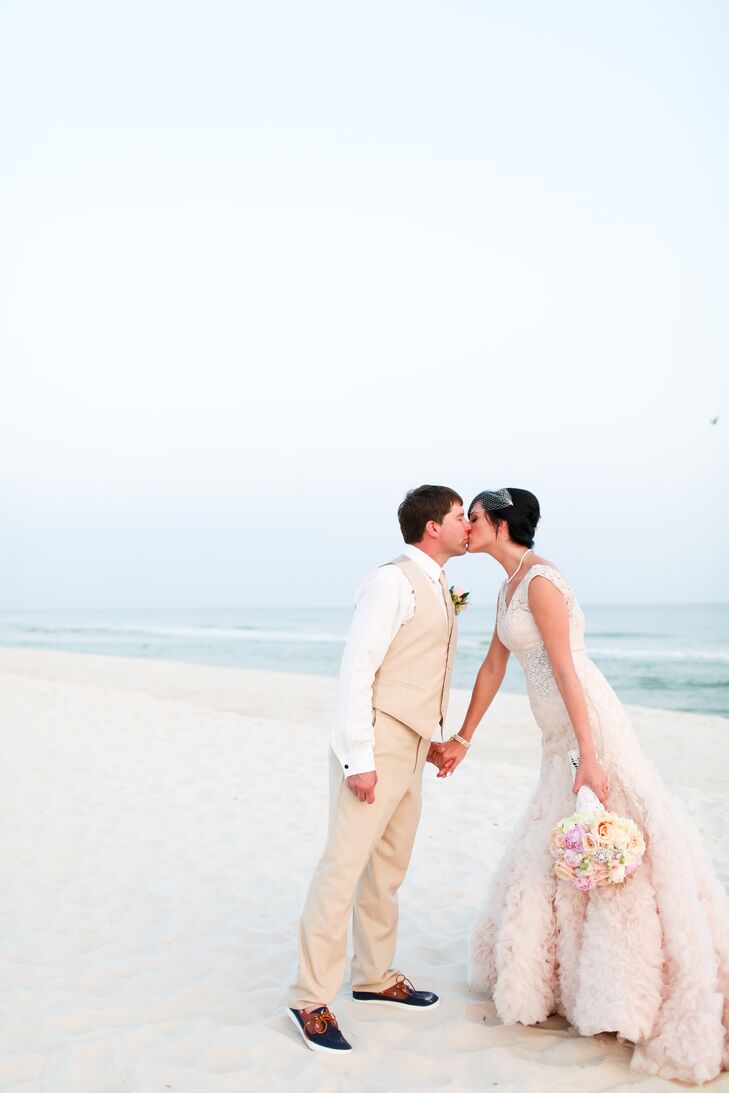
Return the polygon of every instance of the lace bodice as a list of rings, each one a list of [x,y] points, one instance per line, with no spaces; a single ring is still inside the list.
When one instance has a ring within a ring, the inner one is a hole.
[[[555,687],[552,675],[552,667],[538,627],[529,606],[528,589],[531,582],[536,576],[543,576],[552,582],[564,596],[569,613],[570,643],[573,654],[584,653],[585,617],[573,593],[562,574],[552,566],[536,563],[528,571],[517,587],[507,606],[506,599],[506,581],[502,587],[499,596],[497,612],[497,630],[500,640],[518,659],[524,669],[530,694],[546,696],[553,692]]]

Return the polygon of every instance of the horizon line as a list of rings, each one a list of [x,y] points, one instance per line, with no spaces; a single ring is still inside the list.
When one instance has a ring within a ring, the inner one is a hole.
[[[354,603],[342,604],[273,605],[264,603],[240,605],[171,606],[153,605],[115,606],[112,605],[92,606],[0,606],[0,615],[16,612],[84,611],[93,612],[124,611],[233,611],[260,610],[278,611],[307,610],[354,610]],[[729,600],[690,600],[596,601],[584,600],[584,607],[724,607],[729,606]],[[470,603],[469,607],[494,609],[491,603]]]

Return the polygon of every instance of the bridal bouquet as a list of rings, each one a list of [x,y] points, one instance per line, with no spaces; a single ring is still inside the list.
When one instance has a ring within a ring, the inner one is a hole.
[[[633,821],[605,810],[592,790],[583,786],[578,793],[576,812],[558,823],[551,832],[551,854],[555,858],[554,869],[557,876],[568,881],[575,887],[584,891],[603,886],[622,883],[640,867],[646,847],[642,833]],[[570,752],[571,765],[576,769],[579,759],[577,752]]]

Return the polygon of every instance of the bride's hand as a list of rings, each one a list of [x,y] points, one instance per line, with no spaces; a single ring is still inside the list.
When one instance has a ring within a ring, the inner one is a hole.
[[[581,759],[578,767],[573,786],[573,792],[575,796],[583,785],[589,786],[594,792],[602,804],[606,806],[608,790],[608,778],[604,769],[596,759]]]
[[[437,777],[442,778],[453,774],[455,770],[465,756],[467,750],[464,746],[453,739],[438,745],[440,753],[440,769]]]

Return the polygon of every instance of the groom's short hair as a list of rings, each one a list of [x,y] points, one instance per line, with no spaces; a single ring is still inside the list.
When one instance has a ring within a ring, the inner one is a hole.
[[[450,487],[431,485],[422,485],[408,492],[398,509],[398,518],[404,541],[409,544],[419,543],[424,536],[426,524],[432,520],[440,525],[455,503],[463,504],[462,498]]]

